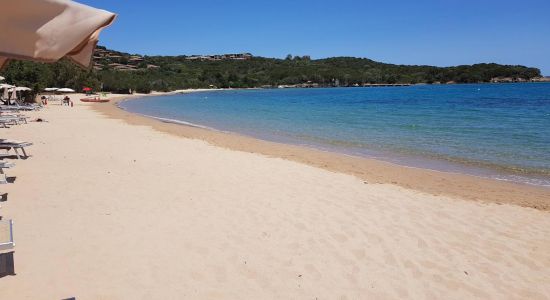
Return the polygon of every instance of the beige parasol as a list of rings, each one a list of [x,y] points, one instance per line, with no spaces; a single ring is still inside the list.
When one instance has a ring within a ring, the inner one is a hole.
[[[30,60],[44,62],[54,62],[64,57],[68,57],[80,66],[87,67],[91,66],[91,58],[101,30],[113,22],[116,15],[107,11],[97,9],[75,2],[67,0],[1,0],[3,14],[0,20],[0,68],[4,66],[9,59]]]

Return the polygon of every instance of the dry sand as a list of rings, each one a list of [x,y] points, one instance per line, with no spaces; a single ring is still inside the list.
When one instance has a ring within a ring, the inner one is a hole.
[[[27,114],[46,118],[49,123],[33,123],[0,130],[3,137],[35,142],[29,151],[34,157],[16,162],[16,167],[7,171],[17,181],[0,187],[9,197],[2,205],[1,215],[16,220],[16,276],[0,278],[0,299],[62,299],[74,296],[78,299],[455,299],[550,299],[550,214],[546,211],[506,204],[466,201],[454,196],[434,195],[390,184],[375,184],[348,174],[338,173],[289,160],[222,148],[198,139],[186,139],[151,128],[104,116],[85,104],[77,103],[74,108],[52,105],[40,112]],[[484,190],[477,196],[484,201]]]

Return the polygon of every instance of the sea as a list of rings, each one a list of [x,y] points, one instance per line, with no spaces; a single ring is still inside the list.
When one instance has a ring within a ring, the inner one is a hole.
[[[235,90],[211,91],[144,98],[120,103],[120,107],[131,112],[175,123],[240,134],[260,139],[314,148],[344,154],[378,159],[406,166],[466,174],[534,185],[550,187],[550,83],[519,83],[515,84],[483,84],[419,85],[399,87],[379,87]]]

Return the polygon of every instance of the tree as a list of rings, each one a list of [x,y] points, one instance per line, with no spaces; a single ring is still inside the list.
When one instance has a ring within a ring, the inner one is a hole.
[[[7,82],[21,86],[27,86],[39,91],[46,87],[67,87],[79,90],[84,86],[90,86],[97,90],[102,86],[104,91],[117,92],[160,90],[164,91],[188,88],[206,88],[210,85],[221,87],[260,87],[266,85],[274,86],[284,84],[292,85],[310,81],[323,86],[353,85],[357,83],[393,83],[472,82],[487,82],[496,77],[507,77],[528,79],[540,76],[540,70],[521,66],[510,66],[494,64],[479,64],[468,66],[445,67],[392,65],[373,61],[365,58],[339,57],[313,60],[307,55],[295,57],[289,54],[285,59],[254,57],[248,60],[199,61],[189,60],[182,56],[146,56],[138,71],[125,72],[106,69],[98,71],[82,69],[65,60],[52,64],[12,61],[2,73]],[[99,58],[94,62],[100,65],[109,65],[109,58]],[[111,52],[128,59],[130,54],[115,52]],[[147,64],[159,66],[155,69],[146,69]]]

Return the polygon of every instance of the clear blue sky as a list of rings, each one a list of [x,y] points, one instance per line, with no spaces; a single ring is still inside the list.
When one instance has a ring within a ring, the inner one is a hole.
[[[508,64],[520,64],[540,68],[545,75],[550,75],[550,0],[477,0],[418,0],[414,1],[324,0],[309,1],[271,0],[212,1],[140,0],[129,1],[107,0],[76,0],[82,3],[112,11],[120,15],[114,25],[101,36],[100,44],[121,51],[151,55],[205,54],[239,52],[250,52],[255,55],[282,58],[288,54],[299,55],[309,55],[315,58],[335,56],[348,56],[367,57],[378,61],[400,64],[425,64],[443,66],[489,62]]]

